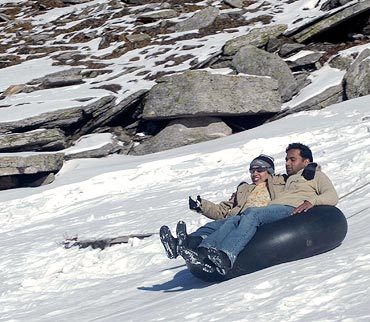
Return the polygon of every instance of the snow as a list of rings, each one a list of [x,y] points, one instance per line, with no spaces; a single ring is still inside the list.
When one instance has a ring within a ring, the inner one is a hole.
[[[66,162],[53,183],[47,186],[0,191],[0,322],[33,321],[108,321],[205,321],[321,321],[366,322],[370,320],[369,304],[370,278],[370,240],[369,231],[370,209],[370,95],[314,111],[301,112],[232,136],[149,155],[135,157],[116,155],[101,159],[79,159]],[[292,142],[303,142],[312,148],[316,160],[333,182],[341,198],[338,206],[348,219],[349,230],[343,244],[330,252],[302,260],[283,264],[217,284],[204,283],[191,275],[181,259],[168,260],[158,237],[159,226],[166,224],[173,230],[179,220],[184,220],[191,232],[209,220],[188,210],[187,196],[200,194],[204,198],[217,202],[227,200],[241,180],[250,180],[247,171],[249,161],[261,153],[273,155],[278,173],[284,173],[285,147]],[[91,89],[87,83],[63,90],[46,90],[17,97],[19,105],[0,109],[0,120],[4,122],[35,114],[53,109],[81,105],[76,99],[86,97],[101,97],[109,92]],[[151,46],[146,58],[139,50],[111,61],[110,68],[121,84],[130,84],[120,93],[120,98],[142,88],[149,88],[154,84],[132,74],[124,74],[124,68],[144,65],[152,71],[161,69],[154,63],[182,50],[158,53],[164,46]],[[0,90],[60,70],[45,58],[0,70]],[[113,237],[134,233],[154,233],[151,237],[140,240],[133,237],[130,242],[105,249],[64,249],[61,244],[65,236],[78,236],[82,239]],[[309,19],[322,13],[313,5],[318,2],[300,0],[288,5],[278,1],[269,1],[278,9],[284,9],[275,14],[275,22],[291,22],[299,18]],[[337,84],[343,75],[337,70],[327,66],[313,75],[313,83],[295,99],[308,97],[332,84]],[[221,48],[221,44],[239,33],[224,35],[220,34],[200,39],[183,41],[181,45],[205,45],[189,52],[204,59]],[[101,145],[112,139],[110,135],[91,135],[80,140],[70,151],[74,152]],[[60,9],[35,18],[35,26],[65,14],[67,9]],[[344,51],[342,55],[350,55],[370,47],[366,45]],[[14,98],[5,98],[0,105],[11,102]],[[187,68],[186,64],[172,69],[178,71]],[[105,82],[111,75],[97,78]],[[134,57],[140,57],[139,61],[129,61]],[[95,1],[98,6],[106,1]],[[22,1],[5,1],[16,4]]]
[[[46,187],[1,191],[0,219],[1,287],[1,321],[256,321],[268,319],[272,321],[368,321],[370,317],[368,292],[370,287],[369,245],[370,193],[370,174],[368,170],[370,150],[370,95],[317,111],[302,112],[239,134],[216,140],[140,157],[118,156],[95,160],[73,160],[67,162],[54,183]],[[132,239],[129,244],[122,244],[103,250],[71,248],[67,250],[60,245],[65,235],[86,238],[114,237],[129,233],[157,233],[161,225],[168,224],[173,230],[178,220],[186,220],[189,232],[207,222],[206,218],[187,209],[187,195],[196,194],[216,202],[226,200],[240,181],[248,179],[247,162],[260,153],[268,153],[275,158],[278,172],[284,172],[284,150],[287,144],[298,140],[311,146],[315,157],[332,180],[341,197],[359,187],[364,187],[341,200],[338,206],[348,218],[349,232],[341,246],[328,253],[302,260],[273,267],[218,284],[209,284],[198,280],[189,273],[181,259],[169,260],[165,256],[157,234],[144,240]]]

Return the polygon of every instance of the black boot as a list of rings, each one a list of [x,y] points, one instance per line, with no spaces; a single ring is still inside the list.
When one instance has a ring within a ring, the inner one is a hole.
[[[182,221],[179,221],[177,225],[176,230],[178,241],[178,246],[180,250],[183,247],[188,247],[188,235],[186,229],[186,223]]]
[[[178,240],[172,235],[170,230],[168,226],[162,226],[160,229],[160,238],[163,245],[164,246],[167,257],[171,259],[174,259],[178,257],[178,250],[177,252],[178,246]]]
[[[183,257],[186,262],[192,265],[197,267],[202,270],[208,273],[212,273],[215,271],[215,267],[212,262],[209,261],[208,258],[204,258],[199,255],[197,251],[189,249],[185,247],[181,247],[179,250],[179,254]]]
[[[226,275],[231,268],[231,262],[227,254],[222,251],[218,250],[214,248],[209,248],[208,251],[208,258],[216,267],[217,272],[222,275]]]
[[[200,243],[202,242],[203,238],[199,236],[195,236],[189,235],[187,234],[186,223],[182,221],[179,221],[176,228],[176,231],[178,239],[178,244],[179,248],[184,247],[185,247],[192,250],[196,250]]]

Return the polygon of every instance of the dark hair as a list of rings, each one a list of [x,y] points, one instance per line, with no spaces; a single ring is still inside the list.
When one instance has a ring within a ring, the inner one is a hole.
[[[309,147],[303,144],[299,143],[290,143],[286,149],[286,153],[291,150],[293,149],[297,149],[300,150],[300,156],[304,159],[309,159],[311,163],[313,160],[312,152]]]

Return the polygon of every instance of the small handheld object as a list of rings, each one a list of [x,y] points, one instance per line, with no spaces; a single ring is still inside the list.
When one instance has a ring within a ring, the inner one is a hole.
[[[189,196],[189,209],[197,212],[201,212],[201,207],[200,209],[201,203],[201,199],[199,195],[196,198],[191,196]]]

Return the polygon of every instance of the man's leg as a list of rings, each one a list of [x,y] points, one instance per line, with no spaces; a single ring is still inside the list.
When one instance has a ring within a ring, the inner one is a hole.
[[[282,205],[271,205],[266,207],[258,207],[248,208],[241,216],[239,224],[234,231],[226,236],[222,241],[220,247],[217,248],[225,253],[226,253],[231,263],[231,268],[235,261],[238,255],[252,238],[256,232],[258,227],[284,218],[290,216],[294,209],[294,207]]]

